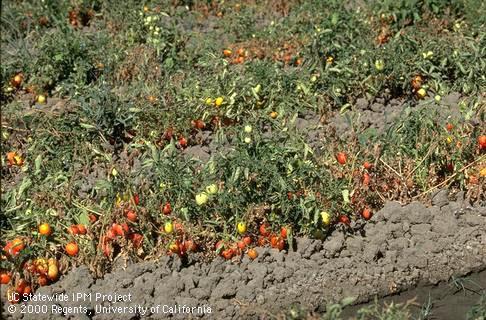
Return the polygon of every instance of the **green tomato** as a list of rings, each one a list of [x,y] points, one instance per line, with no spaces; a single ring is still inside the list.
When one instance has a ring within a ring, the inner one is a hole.
[[[381,71],[384,69],[385,65],[384,61],[381,59],[375,61],[375,66],[376,70]]]
[[[216,184],[212,184],[206,187],[206,193],[212,195],[216,194],[218,191],[218,186]]]
[[[197,205],[201,206],[207,203],[208,201],[208,197],[207,193],[203,192],[201,193],[196,195],[196,201]]]

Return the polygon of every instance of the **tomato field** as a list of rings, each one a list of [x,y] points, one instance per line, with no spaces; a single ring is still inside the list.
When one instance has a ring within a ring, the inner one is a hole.
[[[111,279],[115,287],[123,281],[116,277],[121,265],[130,266],[134,279],[162,270],[176,270],[186,286],[166,298],[214,303],[214,318],[239,318],[340,319],[346,306],[371,300],[373,295],[386,296],[414,287],[420,282],[440,283],[486,269],[486,112],[486,54],[485,3],[477,0],[444,1],[434,0],[359,1],[315,0],[216,1],[206,0],[114,1],[110,0],[32,1],[2,1],[1,26],[1,177],[0,266],[3,302],[9,293],[26,294],[61,287],[80,274],[91,281],[89,288],[103,287],[96,279]],[[410,303],[384,307],[366,306],[354,316],[358,319],[411,319]],[[485,319],[486,283],[475,298],[478,302],[466,310],[468,319]],[[202,280],[186,283],[189,268],[199,269],[198,277],[205,278],[209,270],[219,270],[223,278],[205,286]],[[304,295],[288,292],[279,283],[296,286],[297,280],[322,290]],[[251,278],[227,283],[233,274],[253,269]],[[360,285],[340,285],[353,277],[371,286],[358,292]],[[298,272],[298,264],[309,274],[320,270],[313,280]],[[19,297],[8,302],[14,305],[28,302]],[[262,310],[241,311],[259,304]],[[366,273],[376,265],[378,276]],[[423,310],[419,319],[432,319]],[[337,275],[328,283],[327,274]],[[234,292],[229,287],[245,286]],[[423,256],[427,264],[415,259]]]

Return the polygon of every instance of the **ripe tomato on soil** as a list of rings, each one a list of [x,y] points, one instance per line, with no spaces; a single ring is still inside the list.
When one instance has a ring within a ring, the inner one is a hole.
[[[363,183],[365,186],[369,185],[369,184],[371,180],[371,178],[369,174],[368,173],[364,173],[363,176]]]
[[[237,247],[242,250],[245,249],[246,245],[246,243],[242,240],[237,242]]]
[[[138,219],[137,213],[135,211],[131,210],[130,209],[127,213],[127,219],[132,222],[136,222]]]
[[[47,276],[51,281],[55,281],[57,280],[59,275],[59,271],[57,263],[58,262],[54,259],[49,259]]]
[[[112,225],[112,229],[113,233],[117,236],[124,236],[124,232],[123,227],[119,224],[113,223]]]
[[[4,250],[11,255],[14,256],[18,255],[20,251],[21,251],[25,248],[25,244],[23,240],[20,238],[15,238],[5,246]]]
[[[141,234],[137,233],[134,233],[130,235],[130,240],[132,241],[133,245],[135,248],[139,248],[140,247],[143,240],[143,236]]]
[[[138,194],[136,194],[133,196],[133,200],[134,204],[138,206],[140,202],[140,198]]]
[[[277,248],[278,246],[279,239],[276,235],[272,235],[270,238],[270,244],[272,248]]]
[[[259,228],[260,235],[264,236],[264,237],[269,235],[271,233],[268,230],[268,225],[266,224],[261,224]]]
[[[230,248],[229,249],[223,250],[222,255],[226,260],[230,260],[234,255],[234,250]]]
[[[223,241],[222,240],[218,241],[215,245],[215,250],[218,251],[222,250],[224,247],[225,246]]]
[[[84,235],[87,233],[87,229],[86,229],[85,225],[81,224],[78,224],[77,227],[79,231],[79,234]]]
[[[282,238],[287,238],[287,232],[288,234],[287,229],[286,227],[281,227],[281,229],[280,234]]]
[[[243,238],[243,242],[247,245],[249,245],[253,242],[252,241],[251,237],[247,236]]]
[[[372,215],[371,210],[369,208],[365,208],[365,210],[364,208],[361,214],[364,219],[367,220],[371,219]]]
[[[21,295],[22,295],[25,289],[28,284],[28,283],[25,279],[21,279],[17,284],[16,289],[15,287],[15,292]]]
[[[73,225],[68,228],[68,232],[73,235],[76,235],[80,233],[80,231],[77,225]]]
[[[0,275],[0,283],[2,284],[6,284],[10,283],[11,279],[11,274],[6,272],[2,272]]]
[[[183,243],[183,245],[185,249],[185,251],[190,252],[196,252],[197,250],[197,246],[193,240],[185,240]]]
[[[22,73],[18,73],[12,78],[11,83],[13,87],[19,88],[21,86],[24,77]]]
[[[108,229],[106,233],[106,237],[108,240],[112,240],[116,238],[117,235],[116,234],[113,229],[114,228],[109,228],[111,229]]]
[[[44,236],[48,236],[52,234],[52,230],[49,224],[47,223],[41,223],[38,228],[39,234],[40,234]]]
[[[339,222],[344,223],[342,224],[348,225],[350,224],[350,220],[348,216],[344,215],[340,215],[339,218]]]
[[[367,161],[366,160],[363,164],[363,166],[366,170],[370,170],[372,168],[372,164]]]
[[[258,253],[255,249],[251,249],[249,250],[248,251],[248,255],[251,260],[253,260],[257,258],[258,257]]]
[[[469,183],[472,184],[479,184],[479,178],[478,180],[477,176],[471,175],[469,178]]]
[[[347,158],[346,154],[343,152],[338,152],[336,156],[337,161],[342,165],[346,164]]]
[[[186,148],[187,146],[187,139],[185,137],[181,136],[178,141],[180,148]]]
[[[265,246],[267,244],[267,240],[264,236],[260,236],[258,239],[257,243],[259,247],[260,246],[262,247]]]
[[[39,287],[40,286],[45,286],[49,284],[49,282],[48,278],[44,275],[39,275],[38,280]]]
[[[478,137],[478,144],[481,150],[482,149],[486,149],[486,135],[482,135]]]
[[[202,120],[198,119],[197,120],[193,120],[191,121],[191,125],[196,129],[200,130],[204,129],[206,125],[205,124]]]
[[[178,242],[177,241],[172,243],[171,243],[169,247],[169,250],[173,253],[179,254],[180,252],[180,246]]]
[[[232,55],[232,51],[229,49],[224,49],[223,51],[223,55],[226,57],[230,57]]]
[[[172,211],[172,210],[170,202],[166,202],[162,209],[163,214],[166,215],[170,215]]]
[[[66,244],[65,249],[66,253],[70,256],[76,256],[79,252],[79,248],[77,244],[78,243],[73,242],[69,242],[71,243]]]

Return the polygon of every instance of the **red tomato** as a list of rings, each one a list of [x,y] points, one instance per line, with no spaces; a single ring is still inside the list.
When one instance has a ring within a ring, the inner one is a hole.
[[[167,203],[163,206],[163,210],[162,210],[164,215],[170,215],[172,210],[171,207],[171,206],[170,202],[165,202]]]
[[[272,248],[277,248],[278,246],[279,239],[276,235],[272,235],[270,238],[270,244]]]
[[[117,236],[124,236],[124,231],[123,227],[119,224],[113,223],[112,225],[112,229],[113,233]]]
[[[233,256],[234,254],[234,250],[230,248],[228,249],[227,249],[222,252],[222,256],[227,260],[230,260]]]
[[[0,283],[3,284],[8,284],[10,282],[11,278],[11,277],[10,273],[1,273],[0,276]]]
[[[112,240],[116,238],[117,235],[113,229],[114,228],[109,228],[111,229],[108,229],[106,233],[106,237],[108,240]]]
[[[371,179],[369,174],[368,173],[364,173],[363,176],[363,183],[365,186],[369,185]]]
[[[339,152],[338,154],[337,152],[336,158],[338,162],[342,165],[344,165],[346,163],[347,157],[345,153],[343,152]]]
[[[187,139],[185,137],[181,136],[178,141],[179,142],[179,146],[182,148],[188,147],[187,146]]]
[[[362,216],[365,220],[369,220],[372,216],[371,210],[369,208],[365,208],[365,210],[364,208],[361,214]]]
[[[339,218],[339,222],[343,223],[344,224],[348,225],[350,224],[350,220],[348,216],[344,215],[340,215]]]
[[[370,170],[372,168],[372,164],[367,161],[366,160],[363,164],[363,167],[368,170]]]
[[[242,241],[244,240],[240,241],[237,243],[237,247],[242,250],[246,247],[246,245],[244,241]]]
[[[49,279],[44,275],[40,275],[38,278],[38,282],[39,286],[45,286],[49,284]]]
[[[138,206],[140,201],[139,195],[137,194],[136,193],[133,197],[133,202],[136,203],[134,204]]]
[[[259,228],[259,231],[262,236],[267,236],[271,233],[266,229],[268,229],[268,225],[266,224],[261,224]]]
[[[130,230],[128,224],[126,223],[122,223],[121,225],[123,230],[125,233],[129,233]]]
[[[135,248],[139,248],[143,240],[143,236],[140,234],[138,233],[134,233],[129,236],[131,241],[132,241],[133,245]]]
[[[84,235],[88,232],[87,231],[86,227],[82,224],[78,224],[77,227],[79,231],[79,234]]]
[[[215,246],[215,250],[218,251],[223,249],[224,247],[225,246],[223,241],[221,240],[217,242]]]
[[[480,147],[480,149],[486,149],[486,135],[482,135],[478,137],[478,143]]]
[[[190,252],[196,252],[197,250],[197,246],[193,240],[185,240],[183,244],[185,249],[185,251]]]
[[[285,239],[286,237],[287,239],[287,228],[285,227],[281,227],[281,231],[280,233],[281,237]]]
[[[132,222],[136,222],[138,219],[138,217],[135,211],[131,210],[130,209],[127,213],[127,219]]]
[[[252,242],[251,237],[247,236],[243,238],[243,242],[247,245],[250,245]]]
[[[78,235],[80,232],[78,225],[73,225],[68,228],[68,232],[73,235]]]
[[[264,236],[260,236],[258,239],[257,244],[258,242],[258,246],[265,246],[267,242],[267,240]]]

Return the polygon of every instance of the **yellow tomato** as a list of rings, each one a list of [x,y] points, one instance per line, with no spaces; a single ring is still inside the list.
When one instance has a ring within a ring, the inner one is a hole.
[[[172,222],[168,221],[170,222],[166,222],[164,226],[164,231],[167,233],[172,233],[173,231],[173,226]]]
[[[328,226],[330,224],[331,220],[331,216],[328,212],[324,211],[323,210],[320,214],[323,222],[324,224],[324,225]]]
[[[222,105],[224,100],[223,97],[217,97],[215,100],[215,106],[217,106],[218,107]]]
[[[243,234],[247,231],[247,226],[245,222],[239,222],[237,225],[237,229],[238,233]]]
[[[39,233],[40,234],[45,236],[49,236],[52,232],[52,230],[49,224],[47,223],[42,223],[44,224],[39,225],[38,229]]]
[[[46,102],[46,96],[44,95],[38,95],[36,100],[37,100],[38,103],[43,104]]]
[[[53,259],[49,259],[48,271],[47,274],[48,278],[52,281],[56,281],[58,278],[58,274],[59,270],[58,269],[57,262]]]
[[[424,88],[420,88],[417,92],[417,96],[420,98],[424,98],[425,97],[427,93],[425,89]]]
[[[480,177],[486,177],[486,167],[485,167],[481,169],[480,172]]]

